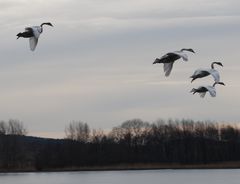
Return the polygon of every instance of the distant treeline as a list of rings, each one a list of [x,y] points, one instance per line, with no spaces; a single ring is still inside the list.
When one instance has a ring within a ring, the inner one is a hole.
[[[50,139],[25,136],[25,134],[13,134],[0,133],[0,170],[29,170],[27,169],[39,170],[75,168],[98,166],[98,167],[105,166],[123,164],[154,164],[158,163],[165,164],[207,164],[221,162],[230,162],[240,161],[240,130],[236,125],[228,124],[222,124],[210,122],[204,122],[189,120],[167,120],[169,121],[160,120],[153,123],[145,122],[139,119],[134,119],[123,122],[120,126],[114,127],[109,133],[102,130],[91,130],[86,122],[71,122],[65,129],[66,135],[66,139]]]

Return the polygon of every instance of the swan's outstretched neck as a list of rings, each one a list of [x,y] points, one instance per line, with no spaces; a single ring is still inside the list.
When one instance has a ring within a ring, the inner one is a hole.
[[[211,65],[211,68],[214,69],[214,65],[215,63],[214,61]]]
[[[219,65],[223,67],[222,63],[220,62],[212,62],[211,67],[213,70],[214,68],[214,64],[215,64]]]
[[[53,26],[52,27],[54,26],[49,22],[45,22],[47,23],[43,23],[39,26],[43,27],[43,25]]]
[[[224,85],[224,86],[226,85],[222,82],[215,82],[213,85],[214,88],[216,84]]]
[[[190,48],[188,49],[184,48],[180,50],[183,51],[188,51],[194,53],[196,52],[192,49]]]

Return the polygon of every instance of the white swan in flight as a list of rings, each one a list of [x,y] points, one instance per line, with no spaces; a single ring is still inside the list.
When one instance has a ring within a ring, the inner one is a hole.
[[[198,78],[202,78],[208,76],[208,75],[212,75],[212,78],[213,76],[215,82],[219,82],[220,81],[220,77],[219,72],[215,69],[214,68],[214,64],[215,64],[219,65],[223,67],[222,63],[220,62],[213,62],[211,65],[211,69],[201,69],[195,70],[195,71],[192,76],[189,77],[192,78],[191,82],[195,81],[194,80]]]
[[[216,82],[212,85],[214,86],[199,86],[197,89],[193,88],[190,92],[194,94],[197,93],[199,93],[200,97],[203,98],[204,98],[204,97],[206,94],[206,92],[210,92],[209,93],[212,97],[216,97],[216,92],[215,85],[218,84],[226,86],[225,85],[223,82]]]
[[[25,38],[29,38],[30,49],[33,51],[34,51],[37,45],[40,34],[43,32],[43,25],[54,26],[49,22],[45,23],[43,23],[39,26],[26,27],[25,30],[25,32],[19,33],[16,35],[18,40],[21,37]]]
[[[194,53],[195,53],[193,49],[186,49],[184,48],[179,51],[170,52],[166,54],[159,59],[160,58],[156,58],[154,62],[152,63],[154,64],[158,63],[162,63],[164,64],[163,69],[164,67],[165,76],[168,77],[170,75],[173,65],[175,61],[181,58],[185,61],[188,61],[188,57],[186,53],[182,52],[184,51],[188,51]]]

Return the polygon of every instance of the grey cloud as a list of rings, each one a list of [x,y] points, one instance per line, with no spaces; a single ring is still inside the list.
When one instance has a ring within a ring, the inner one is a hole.
[[[89,122],[92,127],[110,128],[127,119],[134,118],[140,118],[151,121],[159,118],[186,118],[237,121],[239,117],[237,110],[225,112],[226,106],[230,109],[240,109],[237,101],[240,88],[237,84],[237,80],[240,67],[238,63],[239,33],[239,2],[234,0],[228,1],[208,1],[202,0],[194,1],[186,0],[178,1],[174,0],[164,1],[153,0],[149,1],[145,0],[138,1],[134,0],[113,1],[105,0],[86,0],[82,1],[72,0],[31,1],[31,5],[26,6],[30,1],[22,0],[17,3],[0,1],[2,5],[1,14],[3,18],[0,23],[1,27],[0,34],[1,38],[0,51],[1,59],[0,63],[1,105],[0,114],[2,119],[17,118],[23,121],[31,131],[48,132],[55,131],[62,132],[65,126],[70,120],[77,119]],[[212,83],[212,78],[202,79],[191,85],[189,77],[197,67],[209,67],[209,63],[214,60],[221,60],[224,64],[224,68],[219,69],[222,77],[227,86],[218,89],[217,98],[209,98],[201,99],[197,96],[189,94],[191,88],[199,85]],[[183,47],[190,47],[195,48],[197,55],[189,54],[189,62],[180,61],[175,63],[172,73],[168,79],[164,77],[162,65],[152,65],[153,60],[169,51],[181,49]],[[55,28],[46,28],[40,38],[36,52],[30,52],[27,39],[16,40],[15,35],[29,25],[36,25],[47,20],[54,24]]]

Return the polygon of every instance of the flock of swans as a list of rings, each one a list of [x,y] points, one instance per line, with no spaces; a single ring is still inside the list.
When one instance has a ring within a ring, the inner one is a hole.
[[[213,97],[216,97],[216,91],[215,86],[216,84],[225,85],[223,82],[220,82],[220,77],[219,73],[214,67],[215,64],[219,65],[223,67],[222,63],[220,62],[213,62],[210,69],[197,69],[193,74],[193,75],[189,77],[192,78],[191,82],[199,78],[202,78],[211,75],[213,78],[215,82],[214,83],[212,86],[200,86],[197,88],[193,88],[190,92],[194,94],[197,93],[199,93],[200,97],[204,98],[207,92]],[[167,78],[170,74],[172,70],[174,62],[182,57],[183,61],[188,61],[188,57],[186,53],[183,51],[188,51],[194,53],[195,53],[193,49],[185,49],[185,48],[178,51],[170,52],[164,55],[160,58],[156,58],[153,64],[162,63],[163,63],[163,67],[165,74],[165,75]]]
[[[215,81],[213,85],[211,86],[200,86],[197,88],[193,88],[190,92],[194,94],[199,92],[200,97],[204,98],[204,97],[208,91],[212,97],[216,97],[216,93],[215,84],[226,85],[222,82],[220,82],[220,77],[219,73],[214,67],[215,64],[223,67],[222,63],[220,62],[213,62],[210,69],[197,69],[190,78],[192,78],[191,82],[199,78],[202,78],[211,75]],[[165,74],[166,77],[168,77],[172,71],[173,65],[175,61],[181,58],[184,60],[182,61],[188,61],[188,56],[184,51],[195,53],[196,52],[192,49],[188,49],[184,48],[179,51],[170,52],[164,55],[160,58],[156,58],[153,64],[159,64],[163,63],[163,67]],[[43,27],[44,25],[53,26],[50,22],[45,22],[47,23],[43,23],[39,26],[26,27],[24,32],[21,32],[16,35],[18,40],[20,37],[25,38],[29,38],[29,42],[30,48],[33,52],[34,51],[37,45],[40,35],[43,31]]]

